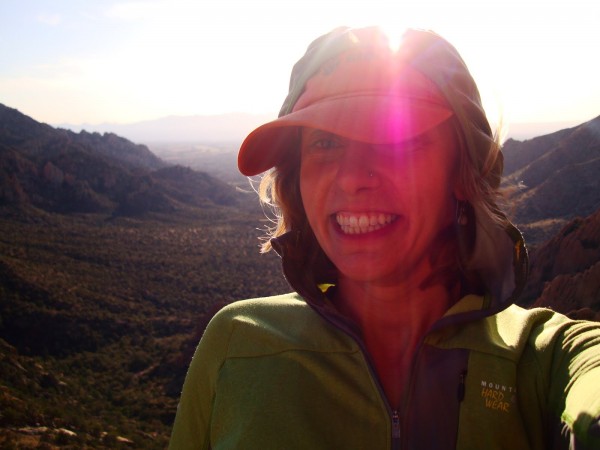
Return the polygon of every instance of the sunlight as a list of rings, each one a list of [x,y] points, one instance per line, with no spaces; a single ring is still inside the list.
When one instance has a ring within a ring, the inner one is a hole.
[[[551,0],[492,0],[485,2],[472,0],[403,2],[344,0],[287,0],[282,2],[229,0],[193,2],[189,0],[121,0],[109,5],[99,0],[92,0],[73,10],[66,10],[49,2],[29,13],[17,8],[19,15],[5,27],[0,44],[0,54],[7,63],[0,73],[0,95],[14,107],[27,106],[27,111],[42,120],[52,122],[66,120],[70,108],[64,108],[60,118],[41,102],[46,98],[80,98],[70,120],[75,122],[132,121],[170,115],[215,114],[236,111],[276,114],[287,92],[290,70],[313,39],[342,25],[357,27],[378,25],[388,33],[391,48],[396,48],[406,27],[433,30],[456,46],[478,83],[489,115],[507,114],[508,121],[549,121],[589,119],[597,115],[600,89],[595,77],[600,69],[600,60],[592,57],[598,37],[599,2]],[[50,64],[57,66],[57,73],[39,72],[38,67]],[[60,61],[70,61],[71,73],[61,72]],[[57,78],[65,81],[54,91]],[[34,97],[29,94],[33,91],[46,93]],[[98,108],[98,97],[105,106]],[[22,86],[16,90],[8,86]]]
[[[397,52],[400,47],[402,40],[402,35],[404,31],[404,27],[402,28],[395,27],[391,27],[384,25],[379,25],[379,28],[381,28],[387,37],[388,41],[388,46],[392,52]]]

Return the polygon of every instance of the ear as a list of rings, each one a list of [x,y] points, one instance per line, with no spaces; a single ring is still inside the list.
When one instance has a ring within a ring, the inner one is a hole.
[[[461,185],[457,182],[454,187],[453,192],[453,193],[455,197],[458,201],[465,201],[466,199],[466,195],[465,195],[463,186]]]

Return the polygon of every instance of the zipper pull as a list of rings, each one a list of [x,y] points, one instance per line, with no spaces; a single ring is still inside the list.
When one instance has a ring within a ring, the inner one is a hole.
[[[465,396],[465,379],[467,374],[467,370],[463,370],[460,375],[458,388],[457,393],[457,395],[459,403],[463,401]]]
[[[400,420],[399,415],[397,410],[392,411],[392,438],[395,439],[399,439],[400,437]]]

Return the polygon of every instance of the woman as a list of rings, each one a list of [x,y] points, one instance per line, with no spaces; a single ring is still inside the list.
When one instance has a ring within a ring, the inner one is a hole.
[[[497,449],[600,448],[598,421],[600,414],[600,329],[596,323],[573,322],[548,310],[526,311],[513,305],[526,279],[527,255],[521,235],[501,211],[499,189],[503,157],[485,116],[476,85],[454,47],[432,32],[409,30],[398,49],[391,49],[383,33],[375,28],[355,29],[339,28],[313,42],[292,72],[290,91],[278,119],[253,130],[241,147],[238,161],[241,172],[250,176],[265,172],[259,193],[279,209],[278,222],[266,250],[272,246],[281,256],[285,275],[295,292],[288,295],[237,302],[221,310],[210,323],[200,343],[186,379],[172,437],[171,448],[328,449]]]

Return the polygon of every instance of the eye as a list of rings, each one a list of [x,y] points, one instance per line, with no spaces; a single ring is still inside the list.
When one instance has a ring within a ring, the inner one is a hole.
[[[343,137],[325,130],[321,130],[314,128],[303,128],[302,142],[301,146],[303,158],[309,158],[316,161],[317,160],[323,162],[335,160],[348,145],[348,140]]]
[[[344,139],[341,137],[332,133],[321,130],[315,130],[308,138],[307,142],[311,148],[319,150],[331,150],[339,148],[344,145]]]
[[[328,150],[337,148],[341,147],[342,144],[337,139],[333,138],[329,137],[331,138],[322,138],[314,140],[311,145],[314,148],[325,150]]]

